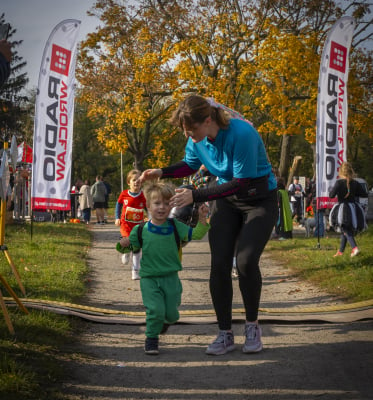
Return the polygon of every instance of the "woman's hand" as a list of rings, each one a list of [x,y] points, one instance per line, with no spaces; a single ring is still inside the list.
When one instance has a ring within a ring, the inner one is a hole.
[[[118,226],[120,226],[120,219],[116,219],[115,221],[115,225]]]
[[[183,207],[189,205],[193,203],[193,197],[192,192],[194,192],[190,189],[184,188],[177,188],[179,189],[175,189],[176,194],[170,199],[170,202],[173,207],[177,207],[178,208]]]
[[[160,169],[148,169],[144,171],[143,172],[139,178],[140,183],[142,184],[144,181],[149,180],[153,180],[158,179],[162,177],[162,170]]]

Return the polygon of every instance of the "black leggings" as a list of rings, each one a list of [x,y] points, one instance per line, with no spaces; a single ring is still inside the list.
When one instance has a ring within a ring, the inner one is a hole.
[[[231,274],[233,257],[236,253],[239,276],[239,285],[246,313],[247,322],[257,320],[262,284],[262,279],[259,267],[259,260],[266,244],[269,239],[278,216],[277,192],[273,190],[267,198],[253,202],[238,200],[233,197],[218,199],[212,203],[209,237],[211,256],[210,291],[220,330],[231,330],[232,316],[232,305],[233,291]]]

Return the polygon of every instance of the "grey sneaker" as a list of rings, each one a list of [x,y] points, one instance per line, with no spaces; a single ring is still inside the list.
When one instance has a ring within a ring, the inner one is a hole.
[[[246,323],[245,328],[245,343],[242,349],[243,353],[254,353],[259,352],[261,351],[263,347],[261,339],[261,336],[262,332],[260,327],[255,323]]]
[[[213,355],[222,355],[234,350],[235,349],[233,332],[227,332],[229,331],[220,330],[218,335],[214,342],[209,345],[206,351],[206,354]]]

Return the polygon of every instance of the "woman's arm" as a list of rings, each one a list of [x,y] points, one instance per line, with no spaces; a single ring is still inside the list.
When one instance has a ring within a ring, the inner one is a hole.
[[[172,205],[178,207],[183,207],[191,204],[194,202],[203,203],[201,202],[209,201],[233,195],[234,194],[245,196],[245,197],[250,195],[250,184],[256,181],[255,179],[245,178],[233,178],[231,181],[220,185],[215,185],[208,187],[195,190],[191,190],[186,188],[175,189],[176,194],[170,200]],[[255,185],[252,185],[252,194],[256,195],[257,193]],[[268,183],[266,178],[264,186],[268,187]],[[259,180],[263,178],[258,178]]]
[[[162,178],[180,178],[184,177],[189,176],[195,173],[197,170],[192,169],[185,161],[181,161],[169,166],[161,169],[162,171]]]
[[[332,198],[336,197],[338,194],[340,181],[338,180],[337,180],[334,185],[332,189],[331,189],[329,193],[329,197]]]
[[[149,169],[144,171],[141,175],[139,179],[141,183],[147,180],[151,180],[169,178],[180,178],[192,175],[197,171],[191,168],[190,168],[186,162],[181,161],[170,166],[160,169]]]

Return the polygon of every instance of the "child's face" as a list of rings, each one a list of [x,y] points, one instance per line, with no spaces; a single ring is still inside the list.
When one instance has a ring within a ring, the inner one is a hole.
[[[153,193],[150,200],[149,204],[147,204],[147,208],[151,216],[152,222],[155,224],[163,224],[167,219],[170,212],[172,208],[170,201],[170,199],[166,199],[162,197],[159,193]]]
[[[129,190],[134,193],[138,193],[141,189],[141,184],[139,180],[138,181],[139,175],[133,175],[130,179],[128,183],[129,187]]]

